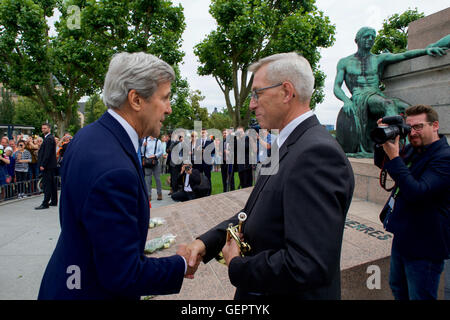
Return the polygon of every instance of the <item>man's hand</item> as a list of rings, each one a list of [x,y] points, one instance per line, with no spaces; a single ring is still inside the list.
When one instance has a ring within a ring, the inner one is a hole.
[[[46,169],[42,166],[40,166],[40,171],[44,171]]]
[[[346,115],[350,116],[353,112],[353,103],[350,101],[346,101],[348,102],[344,102],[344,104],[343,109]]]
[[[234,239],[232,238],[228,238],[222,250],[223,256],[227,265],[228,267],[231,261],[234,257],[240,256],[240,249],[238,245]]]
[[[389,140],[385,143],[382,145],[384,150],[384,151],[389,158],[391,160],[399,156],[399,140],[400,136],[398,135],[397,135],[394,142],[393,142],[390,140]]]
[[[431,56],[437,56],[435,55],[441,56],[446,54],[446,50],[442,49],[444,48],[436,47],[426,48],[426,53]]]
[[[191,251],[186,244],[180,244],[177,249],[176,254],[183,256],[185,259],[187,264],[187,268],[185,276],[185,278],[192,279],[194,278],[194,274],[199,266],[200,260],[192,265],[191,267],[189,264],[189,260],[191,255]]]
[[[400,147],[399,146],[399,141],[400,137],[401,136],[397,135],[394,142],[393,142],[389,140],[382,145],[384,150],[384,151],[389,158],[391,160],[399,156],[399,151]],[[377,125],[381,127],[386,127],[387,125],[382,122],[382,118],[377,121]]]
[[[188,250],[190,250],[190,257],[187,259],[189,268],[190,267],[194,267],[194,266],[199,264],[202,259],[202,258],[206,253],[206,247],[202,240],[196,239],[187,246]]]

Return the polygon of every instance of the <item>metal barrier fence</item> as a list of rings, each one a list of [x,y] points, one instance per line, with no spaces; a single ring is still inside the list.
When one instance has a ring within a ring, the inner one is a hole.
[[[18,182],[11,183],[1,186],[0,187],[0,202],[15,199],[25,198],[30,196],[37,195],[43,193],[42,179],[32,179],[34,180],[29,180]],[[61,185],[61,181],[59,176],[55,176],[55,178],[58,190],[59,190]]]

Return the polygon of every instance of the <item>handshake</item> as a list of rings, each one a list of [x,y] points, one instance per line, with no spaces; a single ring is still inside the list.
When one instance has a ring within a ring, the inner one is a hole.
[[[188,244],[182,244],[178,246],[176,254],[177,254],[185,258],[187,265],[187,270],[184,278],[194,279],[194,275],[197,270],[200,263],[206,253],[206,247],[202,240],[197,239]],[[233,239],[228,237],[226,242],[222,250],[223,256],[227,266],[229,266],[229,264],[234,257],[240,256],[240,249],[237,243]]]

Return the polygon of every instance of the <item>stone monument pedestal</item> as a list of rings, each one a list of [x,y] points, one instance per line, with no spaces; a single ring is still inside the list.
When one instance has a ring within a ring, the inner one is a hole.
[[[378,204],[383,205],[386,203],[390,193],[384,190],[380,185],[379,180],[380,172],[381,170],[372,163],[374,163],[373,159],[348,158],[351,163],[355,178],[355,188],[353,197]],[[393,180],[388,176],[386,184],[388,188],[392,187],[394,184]]]
[[[401,99],[412,105],[417,105],[421,104],[430,105],[436,110],[439,116],[440,129],[439,133],[446,135],[448,140],[450,136],[450,96],[449,92],[450,84],[450,50],[447,50],[447,54],[441,57],[422,56],[387,66],[383,76],[383,81],[386,87],[384,92],[387,96]]]
[[[392,235],[384,230],[377,217],[383,205],[358,198],[354,196],[345,224],[341,256],[341,285],[342,299],[376,300],[393,299],[388,283],[390,254]],[[158,208],[151,210],[151,217],[161,217],[166,220],[166,224],[149,230],[148,240],[169,233],[176,235],[176,243],[188,243],[198,236],[241,210],[244,206],[253,188],[248,188]],[[234,296],[235,288],[229,281],[227,267],[214,260],[206,264],[201,263],[193,281],[185,279],[180,294],[153,297],[153,299],[162,300],[180,299],[185,300],[214,300],[218,299],[231,300]],[[379,269],[380,281],[380,288],[371,288],[367,284],[371,275],[369,265]],[[155,252],[150,256],[161,257],[176,254],[176,244],[168,249]],[[352,161],[354,168],[361,166],[361,171],[370,166],[364,163],[361,165],[359,158],[356,163]],[[363,177],[356,188],[364,188]],[[443,296],[442,291],[443,286],[441,281],[440,300]]]

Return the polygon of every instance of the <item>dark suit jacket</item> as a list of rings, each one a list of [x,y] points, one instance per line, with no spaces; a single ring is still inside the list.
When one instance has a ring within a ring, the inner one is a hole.
[[[193,192],[195,192],[195,188],[201,183],[201,174],[198,169],[193,168],[192,170],[192,174],[189,177],[189,185],[190,185]],[[184,171],[183,174],[180,174],[177,181],[181,188],[181,190],[184,190],[184,186],[186,177],[186,173]]]
[[[405,158],[396,157],[384,165],[386,169],[400,190],[396,198],[393,212],[385,221],[386,229],[394,234],[393,244],[401,254],[413,258],[435,260],[448,259],[450,254],[450,148],[445,137],[443,135],[439,140],[426,147],[425,151],[418,155],[409,144],[405,150]],[[409,169],[405,163],[411,163]],[[392,193],[396,192],[395,188]]]
[[[248,136],[244,136],[243,138],[238,139],[236,138],[235,150],[234,151],[235,154],[234,158],[236,162],[237,171],[240,172],[252,169],[252,165],[250,163],[250,140]],[[241,154],[244,150],[245,154]]]
[[[149,220],[149,207],[146,187],[139,160],[127,133],[122,127],[107,111],[98,121],[80,130],[71,141],[64,156],[65,163],[62,169],[62,187],[60,205],[61,233],[42,280],[38,299],[138,299],[141,295],[178,293],[183,281],[185,265],[182,257],[177,255],[157,259],[144,256]],[[67,270],[71,266],[78,266],[81,278],[81,289],[69,289],[67,285],[68,279],[72,274]]]
[[[243,227],[244,238],[252,247],[249,256],[233,258],[228,269],[231,283],[237,287],[236,298],[244,297],[249,293],[257,293],[266,296],[287,296],[299,299],[340,299],[340,257],[345,217],[351,202],[354,186],[354,178],[351,166],[340,146],[320,124],[314,115],[304,121],[292,132],[279,151],[279,169],[276,174],[260,176],[243,210],[249,216]],[[206,262],[215,257],[224,245],[226,234],[225,230],[229,223],[237,224],[238,220],[236,215],[199,237],[205,243],[207,252],[203,260]],[[276,154],[273,148],[272,155]]]
[[[202,140],[200,137],[197,141],[196,145],[202,148],[202,164],[200,168],[200,166],[196,166],[196,168],[198,168],[200,172],[204,172],[211,171],[212,169],[212,164],[214,163],[208,164],[205,160],[205,159],[203,155],[204,150],[208,148],[208,154],[211,154],[212,161],[214,159],[215,153],[214,142],[208,138],[205,142],[204,146],[203,144],[202,146]],[[209,152],[209,151],[212,147],[211,152]],[[212,146],[209,145],[213,144],[212,145]]]
[[[46,169],[53,169],[57,168],[56,149],[56,145],[54,137],[51,133],[45,138],[44,138],[43,142],[38,152],[38,167],[43,167]]]

